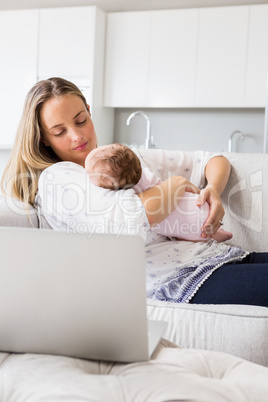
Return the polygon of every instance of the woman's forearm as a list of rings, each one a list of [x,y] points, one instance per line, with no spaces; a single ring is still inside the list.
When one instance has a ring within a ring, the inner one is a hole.
[[[221,222],[225,212],[222,204],[220,196],[225,188],[230,174],[231,167],[229,161],[225,157],[221,156],[217,156],[209,160],[206,166],[205,170],[205,174],[207,181],[207,186],[201,190],[199,199],[196,205],[201,206],[207,201],[210,206],[210,212],[208,217],[202,229],[203,230],[202,237],[211,237],[219,228],[222,223]]]
[[[174,211],[185,191],[189,191],[195,193],[199,193],[199,189],[195,186],[191,184],[188,180],[180,176],[172,176],[158,185],[149,189],[138,195],[142,202],[144,206],[148,219],[150,226],[152,226],[159,223],[163,220]]]
[[[221,156],[217,156],[209,160],[209,161],[206,166],[205,170],[205,174],[207,181],[207,187],[209,186],[213,186],[217,192],[221,195],[228,181],[231,169],[231,166],[229,162],[225,157]]]

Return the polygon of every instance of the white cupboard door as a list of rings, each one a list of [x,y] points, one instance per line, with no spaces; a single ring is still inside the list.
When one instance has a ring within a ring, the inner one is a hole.
[[[112,13],[107,16],[106,49],[105,84],[105,106],[120,107],[129,107],[133,106],[138,107],[146,106],[148,102],[148,87],[150,36],[151,20],[151,12],[131,12],[129,13]]]
[[[94,30],[94,19],[95,7],[68,7],[62,8],[44,9],[40,10],[40,26],[38,76],[40,78],[47,78],[57,76],[72,79],[76,78],[85,79],[92,79],[94,56],[94,43],[95,39]]]
[[[188,9],[186,10],[178,10],[156,11],[152,13],[152,30],[151,41],[150,64],[149,87],[149,106],[160,107],[194,107],[194,101],[197,45],[198,13],[198,9]]]
[[[248,44],[247,71],[246,83],[245,106],[248,107],[265,107],[267,94],[268,66],[268,5],[258,5],[254,6],[250,6],[249,39]]]
[[[12,147],[22,112],[24,102],[27,93],[37,80],[37,49],[38,27],[38,14],[36,10],[25,10],[13,11],[1,11],[0,14],[0,148],[7,148]]]
[[[199,36],[197,63],[197,71],[196,94],[195,105],[199,107],[244,107],[244,93],[246,66],[247,33],[249,6],[240,6],[238,7],[226,7],[208,8],[200,9]]]

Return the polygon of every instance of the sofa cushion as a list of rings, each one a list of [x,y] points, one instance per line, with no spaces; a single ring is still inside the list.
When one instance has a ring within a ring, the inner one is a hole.
[[[148,299],[147,300],[148,319],[163,320],[169,322],[163,336],[181,347],[190,348],[211,350],[229,353],[262,365],[268,366],[268,341],[266,335],[268,331],[268,308],[257,306],[231,305],[209,305],[181,304]]]
[[[6,226],[29,227],[33,227],[38,228],[38,220],[37,215],[35,209],[31,205],[27,205],[27,209],[24,203],[20,201],[13,198],[7,198],[1,195],[0,196],[0,226]]]
[[[268,369],[236,357],[221,353],[198,350],[188,350],[165,346],[165,342],[161,342],[150,361],[126,364],[76,359],[62,356],[0,353],[0,388],[4,390],[3,402],[8,401],[91,401],[114,402],[125,401],[168,402],[175,401],[224,402],[228,401],[243,402],[267,402],[268,386]]]

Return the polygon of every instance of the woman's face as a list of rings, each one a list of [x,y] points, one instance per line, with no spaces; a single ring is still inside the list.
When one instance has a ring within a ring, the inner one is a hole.
[[[97,146],[97,139],[94,127],[89,110],[85,106],[82,100],[79,96],[71,94],[59,97],[52,98],[45,103],[42,108],[40,114],[42,129],[44,138],[43,141],[46,146],[50,146],[57,155],[63,161],[70,161],[78,164],[84,166],[86,156]]]

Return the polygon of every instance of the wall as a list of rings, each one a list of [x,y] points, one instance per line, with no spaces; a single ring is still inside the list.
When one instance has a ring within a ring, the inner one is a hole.
[[[170,149],[193,150],[228,151],[228,138],[234,130],[239,130],[245,133],[247,136],[244,141],[239,141],[238,136],[234,137],[233,146],[233,151],[238,152],[263,152],[264,114],[264,109],[142,109],[149,117],[151,121],[151,131],[154,138],[154,142],[157,148]],[[146,120],[141,116],[135,116],[131,122],[130,126],[126,126],[127,117],[135,110],[131,109],[115,109],[115,115],[114,138],[115,142],[140,145],[144,144],[146,133]]]

